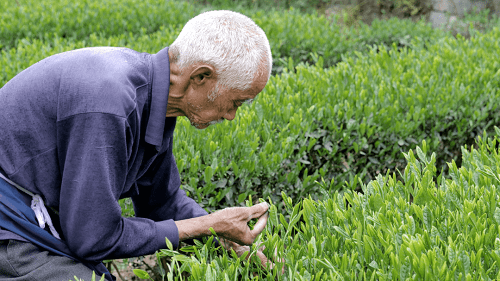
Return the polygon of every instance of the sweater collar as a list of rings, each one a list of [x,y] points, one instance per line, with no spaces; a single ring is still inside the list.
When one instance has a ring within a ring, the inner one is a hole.
[[[148,123],[146,128],[145,139],[146,142],[156,146],[162,145],[163,136],[165,125],[168,100],[170,80],[170,71],[168,51],[168,46],[157,53],[152,55],[153,74],[152,77],[152,90],[150,111]]]

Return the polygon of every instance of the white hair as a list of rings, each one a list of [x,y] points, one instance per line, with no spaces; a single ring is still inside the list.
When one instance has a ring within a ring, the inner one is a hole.
[[[254,77],[262,75],[267,71],[267,79],[269,79],[272,68],[272,56],[268,40],[264,31],[248,17],[236,12],[224,10],[204,12],[188,21],[177,38],[170,46],[175,62],[183,69],[196,63],[205,63],[214,67],[218,78],[217,84],[214,90],[209,96],[211,100],[216,98],[219,87],[229,89],[245,90],[251,87]]]

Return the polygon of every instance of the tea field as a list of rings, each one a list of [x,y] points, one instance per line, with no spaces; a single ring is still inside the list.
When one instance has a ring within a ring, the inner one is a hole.
[[[147,272],[155,280],[187,279],[192,280],[492,280],[500,278],[500,207],[498,196],[500,181],[499,131],[500,113],[500,26],[492,24],[489,29],[480,32],[472,28],[470,38],[431,28],[424,20],[416,22],[403,19],[376,20],[370,25],[344,26],[336,18],[294,9],[250,9],[234,6],[234,10],[251,17],[267,34],[273,54],[274,65],[271,79],[252,104],[241,107],[235,119],[198,131],[183,117],[179,117],[174,136],[174,152],[184,191],[209,212],[229,206],[246,206],[264,199],[271,204],[270,221],[259,239],[266,247],[265,253],[270,258],[277,249],[276,268],[264,269],[235,255],[210,246],[212,238],[180,250],[166,249],[158,252],[167,262]],[[19,0],[0,3],[0,87],[25,68],[50,55],[79,48],[95,46],[121,46],[144,52],[155,53],[173,42],[187,20],[211,7],[181,1],[95,0],[70,1],[66,0]],[[123,216],[134,216],[131,200],[123,199],[121,203]],[[146,272],[136,271],[139,276],[146,277]]]

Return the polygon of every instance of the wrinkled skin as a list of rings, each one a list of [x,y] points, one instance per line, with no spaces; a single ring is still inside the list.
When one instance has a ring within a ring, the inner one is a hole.
[[[167,110],[167,117],[180,116],[186,116],[192,125],[199,129],[207,128],[211,124],[225,120],[234,120],[237,109],[242,105],[244,101],[253,100],[264,88],[268,81],[266,73],[255,77],[249,89],[245,90],[241,90],[221,88],[216,88],[217,80],[217,74],[215,69],[210,65],[202,63],[190,66],[182,70],[174,63],[170,63],[170,69],[171,70],[169,96]]]

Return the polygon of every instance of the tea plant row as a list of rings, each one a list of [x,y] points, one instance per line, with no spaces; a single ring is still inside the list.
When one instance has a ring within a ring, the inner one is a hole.
[[[184,24],[191,18],[209,8],[180,1],[168,1],[106,0],[102,1],[90,0],[79,1],[59,0],[38,1],[34,0],[18,0],[0,2],[0,50],[16,49],[25,41],[32,42],[35,38],[43,41],[45,45],[71,42],[88,41],[91,35],[104,38],[126,35],[122,44],[132,43],[137,37],[155,34],[163,29],[176,31],[174,36],[164,38],[161,48],[172,43]],[[304,14],[292,8],[286,11],[267,11],[238,8],[234,9],[252,18],[266,33],[269,39],[275,62],[273,74],[281,73],[284,60],[291,56],[294,61],[313,62],[309,52],[315,52],[324,58],[326,68],[342,61],[342,55],[348,55],[355,51],[367,51],[369,46],[383,44],[387,47],[396,42],[400,47],[411,46],[411,39],[418,38],[431,42],[444,36],[444,32],[433,30],[431,26],[423,21],[415,23],[409,20],[392,19],[385,21],[376,20],[371,26],[363,24],[357,27],[343,27],[337,23],[337,15],[329,19],[317,14]],[[69,41],[61,41],[61,39],[72,39]],[[161,46],[155,46],[155,51]]]
[[[185,181],[184,188],[205,206],[228,206],[240,203],[250,195],[278,200],[282,191],[294,199],[313,194],[313,199],[319,193],[314,182],[320,176],[335,180],[334,187],[339,190],[346,182],[357,183],[359,179],[374,179],[377,174],[383,174],[389,169],[404,169],[404,159],[401,152],[415,147],[418,142],[426,139],[430,148],[437,152],[436,158],[440,167],[452,159],[459,160],[460,144],[472,143],[478,132],[490,129],[500,121],[499,105],[500,97],[499,28],[487,34],[479,34],[470,40],[447,38],[425,48],[398,51],[396,47],[388,51],[383,50],[354,58],[348,58],[334,68],[324,69],[320,57],[315,66],[294,66],[290,59],[290,67],[282,75],[273,77],[252,105],[241,108],[236,119],[207,129],[195,139],[189,139],[198,132],[181,119],[176,134],[176,149],[182,152],[176,160]],[[352,190],[356,185],[346,185]]]
[[[276,263],[273,269],[264,269],[258,266],[259,262],[255,257],[256,246],[249,254],[251,262],[213,247],[211,237],[205,244],[199,243],[176,251],[172,249],[161,250],[157,256],[171,256],[170,269],[164,280],[172,280],[184,272],[189,274],[188,280],[253,280],[257,277],[262,280],[498,280],[500,276],[500,189],[500,155],[498,149],[500,142],[500,129],[496,128],[496,134],[488,139],[487,134],[477,138],[477,148],[461,147],[463,155],[462,167],[458,167],[454,161],[448,164],[449,174],[441,173],[442,167],[436,166],[436,153],[429,155],[427,142],[423,141],[421,146],[404,154],[407,163],[402,174],[403,181],[397,181],[395,173],[378,176],[367,184],[360,183],[363,192],[359,193],[348,190],[331,192],[332,186],[325,182],[321,183],[326,199],[318,201],[307,198],[294,205],[291,199],[283,193],[282,199],[286,204],[286,211],[291,217],[287,221],[275,205],[271,205],[270,218],[268,224],[256,243],[262,243],[266,247],[264,253]],[[136,269],[137,275],[147,278],[146,273]],[[181,252],[190,254],[185,256]]]
[[[279,275],[280,261],[272,271],[265,271],[241,258],[216,250],[208,244],[182,249],[192,253],[191,257],[182,256],[172,249],[158,252],[172,257],[172,272],[189,272],[192,280],[222,280],[249,279],[254,273],[267,280],[377,279],[382,280],[488,280],[498,278],[500,256],[498,188],[498,131],[495,139],[479,138],[478,149],[467,150],[462,144],[472,144],[477,136],[499,122],[500,82],[500,29],[496,28],[485,34],[473,34],[471,39],[445,37],[422,22],[416,24],[403,20],[376,21],[371,27],[363,26],[356,30],[342,29],[324,17],[292,11],[247,12],[268,34],[275,61],[275,72],[265,89],[251,106],[243,105],[234,121],[222,123],[202,131],[192,128],[186,118],[180,118],[175,133],[174,151],[184,190],[209,211],[229,206],[244,205],[247,198],[269,198],[273,202],[269,224],[260,239],[267,247],[266,254],[272,258],[275,247],[284,260],[285,276]],[[20,0],[0,3],[0,86],[26,67],[52,54],[90,46],[123,46],[153,54],[173,42],[185,22],[199,11],[184,3],[168,1],[50,1]],[[121,201],[125,216],[132,216],[133,211],[127,201]],[[321,177],[330,183],[317,184]],[[429,158],[426,151],[436,151]],[[401,174],[387,172],[400,169]],[[378,44],[369,51],[369,44]]]
[[[251,106],[243,105],[235,119],[201,131],[192,128],[185,118],[180,118],[175,134],[175,154],[185,190],[203,206],[210,210],[241,204],[249,196],[278,199],[282,191],[294,199],[310,194],[317,195],[317,187],[314,182],[320,175],[329,179],[335,177],[335,188],[341,188],[345,182],[357,182],[357,178],[372,179],[379,173],[404,167],[401,152],[413,147],[424,138],[437,153],[437,162],[443,165],[446,160],[457,159],[460,144],[471,143],[476,134],[498,123],[500,116],[498,109],[500,94],[498,90],[500,81],[499,43],[500,31],[496,28],[486,34],[477,34],[470,39],[447,37],[430,44],[414,39],[412,49],[399,49],[395,44],[389,51],[382,47],[365,54],[357,53],[357,57],[348,57],[334,68],[324,68],[323,57],[312,54],[315,65],[295,64],[291,57],[281,75],[272,76],[265,89]],[[0,76],[1,85],[21,70],[49,55],[78,48],[93,46],[124,46],[153,53],[164,47],[166,42],[172,42],[180,30],[171,26],[147,35],[124,34],[111,37],[92,35],[83,41],[55,38],[48,43],[37,39],[23,39],[13,48],[2,52],[0,63],[3,67]]]

